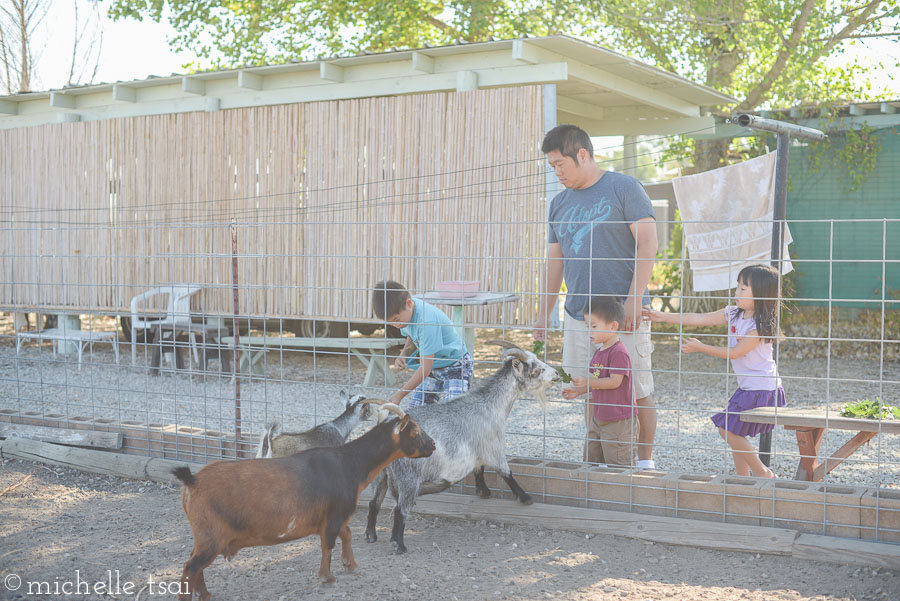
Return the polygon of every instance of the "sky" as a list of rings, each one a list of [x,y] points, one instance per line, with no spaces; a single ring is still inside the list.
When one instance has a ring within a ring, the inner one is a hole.
[[[193,61],[193,54],[174,52],[165,41],[174,31],[166,24],[158,24],[152,21],[138,22],[133,20],[109,21],[105,15],[108,2],[101,3],[103,35],[102,48],[98,72],[92,83],[124,81],[146,78],[151,75],[161,76],[184,72],[183,65]],[[71,60],[74,14],[72,1],[53,0],[45,22],[47,26],[41,28],[42,39],[38,39],[37,50],[38,77],[32,88],[36,90],[59,89],[67,83]],[[856,57],[869,61],[897,52],[898,44],[882,39],[874,39],[856,45],[844,56],[834,60],[838,64]],[[900,69],[884,69],[872,77],[872,87],[876,90],[889,90],[892,98],[900,99]],[[79,0],[84,15],[86,0]]]

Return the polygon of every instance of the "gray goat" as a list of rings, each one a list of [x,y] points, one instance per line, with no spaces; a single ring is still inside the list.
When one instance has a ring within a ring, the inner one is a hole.
[[[384,401],[377,401],[375,405],[364,402],[366,397],[359,395],[350,396],[343,389],[340,394],[345,406],[344,411],[333,420],[319,425],[309,430],[298,433],[284,432],[274,435],[278,424],[274,423],[268,427],[261,439],[256,454],[256,458],[285,457],[310,448],[338,446],[344,444],[352,431],[361,421],[365,421],[375,416],[378,404]]]
[[[377,481],[375,494],[370,502],[366,535],[367,542],[377,541],[375,526],[378,513],[389,485],[396,502],[391,540],[395,554],[405,553],[404,534],[406,520],[417,496],[439,492],[459,481],[474,470],[477,494],[484,499],[491,496],[484,479],[485,466],[491,467],[499,473],[519,501],[527,506],[532,503],[531,498],[514,479],[506,458],[506,422],[514,403],[525,393],[532,392],[543,401],[546,388],[561,378],[556,370],[540,360],[532,353],[506,341],[492,341],[506,348],[501,357],[502,366],[492,375],[480,381],[466,394],[447,402],[409,409],[408,414],[435,440],[436,450],[430,457],[421,459],[401,458],[388,466]]]

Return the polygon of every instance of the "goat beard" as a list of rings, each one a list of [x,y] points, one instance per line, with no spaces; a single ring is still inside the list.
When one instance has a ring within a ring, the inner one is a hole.
[[[534,392],[534,397],[541,405],[543,411],[546,412],[547,407],[547,403],[546,388],[542,387],[538,387]]]

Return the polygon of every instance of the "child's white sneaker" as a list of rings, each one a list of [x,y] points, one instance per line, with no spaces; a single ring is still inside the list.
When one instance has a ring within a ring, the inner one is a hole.
[[[642,469],[655,469],[655,462],[652,460],[638,460],[637,464],[637,468]]]

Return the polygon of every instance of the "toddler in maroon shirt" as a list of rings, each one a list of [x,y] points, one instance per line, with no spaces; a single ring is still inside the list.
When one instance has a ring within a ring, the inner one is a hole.
[[[619,339],[618,333],[624,321],[624,307],[615,297],[596,297],[591,299],[585,313],[585,319],[590,327],[590,337],[593,344],[599,347],[593,356],[589,370],[590,378],[578,377],[572,379],[573,387],[562,390],[564,398],[572,399],[590,392],[592,400],[586,405],[588,434],[585,446],[585,460],[590,463],[630,466],[635,463],[639,425],[632,384],[632,365],[627,349]]]

